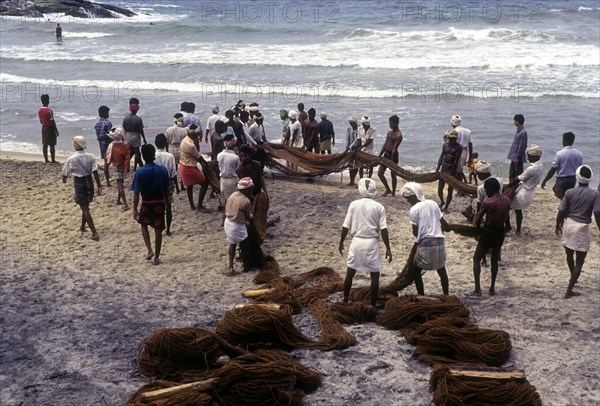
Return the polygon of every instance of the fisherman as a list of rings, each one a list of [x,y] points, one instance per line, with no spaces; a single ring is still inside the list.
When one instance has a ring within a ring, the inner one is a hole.
[[[389,241],[385,210],[384,206],[374,200],[377,192],[375,181],[365,178],[361,178],[358,183],[358,189],[362,198],[351,202],[343,224],[339,246],[339,253],[344,256],[344,242],[349,232],[353,237],[349,249],[347,263],[347,272],[345,277],[343,302],[348,303],[350,291],[353,279],[357,271],[369,272],[371,280],[370,295],[371,306],[376,307],[379,290],[379,282],[382,265],[379,243],[379,234],[381,236],[386,248],[385,258],[392,262],[392,254]]]
[[[401,193],[412,206],[409,212],[410,222],[412,226],[412,232],[416,239],[417,249],[414,262],[409,265],[409,274],[414,283],[419,295],[424,295],[424,287],[422,276],[422,270],[436,270],[439,275],[444,296],[449,294],[449,284],[445,264],[446,256],[444,231],[449,231],[450,227],[444,218],[439,206],[433,201],[425,198],[423,191],[420,185],[414,182],[409,182],[401,189]]]
[[[399,128],[399,118],[396,114],[389,118],[389,123],[390,131],[388,131],[385,142],[380,151],[379,156],[390,160],[396,164],[399,162],[399,156],[398,149],[403,139],[402,133]],[[383,197],[390,195],[395,196],[397,184],[397,176],[394,171],[391,171],[392,186],[391,190],[385,177],[385,172],[387,168],[385,165],[379,165],[378,176],[386,190],[383,195]]]
[[[497,179],[490,177],[484,181],[484,187],[487,198],[483,201],[479,210],[474,219],[473,223],[476,227],[480,227],[483,221],[484,225],[483,231],[479,238],[478,243],[473,258],[473,270],[475,282],[475,295],[481,295],[480,279],[481,267],[481,261],[487,252],[491,249],[491,282],[489,290],[490,295],[495,295],[495,283],[498,271],[498,263],[501,250],[504,240],[505,232],[504,225],[508,217],[510,209],[510,199],[499,193],[500,189],[500,184]]]
[[[588,251],[590,247],[589,225],[593,213],[597,227],[600,231],[600,193],[588,186],[594,174],[589,166],[583,165],[576,169],[577,187],[567,190],[559,206],[556,222],[555,234],[560,238],[565,248],[567,264],[571,275],[565,297],[568,298],[579,295],[573,289],[579,278]]]
[[[457,141],[458,134],[454,129],[446,134],[447,136],[448,142],[444,143],[442,149],[436,169],[436,171],[448,174],[454,178],[458,179],[459,175],[459,170],[458,168],[462,152],[462,147]],[[444,202],[443,193],[446,182],[440,177],[438,184],[438,195],[440,199],[440,208],[445,212],[447,211],[453,196],[453,187],[448,184],[448,191],[446,200]]]
[[[235,275],[233,264],[237,245],[239,242],[242,259],[249,258],[249,253],[247,252],[249,245],[244,243],[249,237],[248,229],[249,223],[253,220],[252,209],[250,198],[254,186],[251,178],[246,177],[239,180],[237,187],[237,191],[231,194],[227,201],[225,209],[225,215],[224,228],[227,240],[229,244],[228,255],[228,268],[222,273],[227,276]],[[244,267],[245,272],[251,270],[245,260]]]
[[[76,203],[80,206],[82,213],[80,231],[85,233],[85,226],[88,225],[92,234],[90,238],[95,241],[99,241],[99,235],[94,225],[93,219],[89,210],[89,205],[93,199],[94,195],[93,180],[95,180],[97,187],[97,195],[102,195],[102,189],[95,156],[90,153],[85,151],[86,147],[86,139],[82,136],[75,136],[73,139],[73,146],[76,152],[68,158],[63,167],[62,172],[62,177],[63,183],[66,183],[68,177],[73,175],[74,183],[74,198]]]
[[[562,199],[567,190],[575,187],[577,181],[575,174],[578,167],[582,165],[582,153],[573,147],[575,139],[575,134],[571,132],[564,133],[562,142],[563,148],[555,154],[551,167],[541,184],[541,188],[544,189],[547,182],[556,174],[556,179],[555,184],[552,189],[555,195],[558,199]]]

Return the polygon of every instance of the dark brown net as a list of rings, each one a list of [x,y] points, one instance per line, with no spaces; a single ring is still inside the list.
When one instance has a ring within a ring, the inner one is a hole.
[[[423,323],[429,320],[445,316],[463,318],[469,318],[469,311],[457,297],[453,296],[432,296],[436,301],[426,301],[420,300],[418,296],[409,295],[402,297],[389,299],[386,303],[384,310],[377,318],[378,324],[390,329],[400,329],[412,323]]]
[[[207,330],[195,328],[175,328],[173,329],[159,329],[149,336],[140,346],[138,353],[139,370],[143,375],[160,379],[181,380],[187,375],[194,375],[211,367],[220,356],[225,355],[232,357],[246,352],[241,349],[233,346],[212,332]]]
[[[477,377],[453,376],[448,365],[436,365],[433,369],[430,380],[430,386],[433,393],[433,402],[440,406],[453,406],[472,405],[476,406],[493,405],[529,406],[541,406],[542,402],[536,388],[525,379],[488,379]]]

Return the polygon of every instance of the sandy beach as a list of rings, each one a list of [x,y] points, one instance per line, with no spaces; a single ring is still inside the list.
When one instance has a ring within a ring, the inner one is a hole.
[[[213,328],[227,310],[246,301],[240,293],[255,287],[254,274],[222,275],[227,259],[227,247],[216,199],[205,199],[211,213],[190,212],[184,192],[175,196],[172,236],[163,238],[162,265],[153,266],[143,259],[145,250],[138,224],[116,204],[116,183],[94,199],[90,207],[101,241],[93,242],[79,232],[80,210],[73,200],[72,179],[63,185],[60,176],[62,165],[44,164],[38,156],[2,153],[0,164],[0,276],[1,280],[0,405],[120,405],[147,380],[137,372],[137,346],[158,327],[188,327]],[[536,387],[545,405],[592,405],[600,403],[600,237],[595,224],[590,225],[592,245],[576,290],[582,295],[563,300],[568,278],[563,247],[553,233],[558,202],[550,188],[538,189],[534,202],[524,213],[522,236],[507,235],[494,297],[488,296],[489,268],[482,269],[483,297],[473,296],[472,257],[477,241],[451,233],[447,235],[448,271],[451,293],[461,299],[470,310],[472,320],[481,327],[509,332],[513,347],[508,366],[524,369],[530,383]],[[397,331],[389,331],[374,323],[346,327],[358,340],[358,344],[343,351],[293,351],[297,360],[324,373],[323,386],[306,398],[306,405],[428,405],[431,401],[428,384],[431,368],[411,357],[414,350]],[[358,197],[357,189],[346,187],[348,175],[335,174],[319,178],[314,183],[270,173],[265,180],[270,197],[270,216],[281,220],[270,229],[262,250],[278,260],[282,275],[294,275],[326,265],[345,275],[346,258],[337,251],[340,229],[349,203]],[[401,197],[376,197],[385,206],[394,260],[383,265],[382,286],[392,281],[403,266],[413,242],[408,216],[409,204]],[[317,321],[307,312],[294,317],[297,326],[309,337],[318,337]],[[461,213],[469,199],[456,196],[446,217],[449,222],[465,222]],[[430,271],[424,278],[426,294],[442,294],[438,276]],[[425,185],[426,196],[437,201],[435,184]],[[369,278],[358,274],[353,286],[367,286]],[[416,294],[413,285],[400,294]],[[599,184],[597,174],[591,186]],[[329,300],[340,300],[338,293]]]

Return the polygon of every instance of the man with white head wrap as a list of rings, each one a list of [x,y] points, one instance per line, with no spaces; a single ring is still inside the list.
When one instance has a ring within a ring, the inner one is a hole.
[[[356,151],[360,149],[362,142],[360,138],[358,138],[358,128],[357,119],[355,116],[351,116],[347,119],[349,124],[346,131],[346,145],[345,152],[352,151]],[[354,161],[351,161],[351,166],[349,170],[350,182],[346,185],[351,187],[355,186],[355,179],[357,174],[359,170],[354,168],[353,165]]]
[[[85,151],[86,147],[86,142],[84,136],[75,136],[73,139],[73,146],[76,152],[68,158],[63,167],[62,172],[62,177],[63,183],[66,183],[68,177],[72,175],[74,180],[75,202],[80,206],[82,213],[80,231],[85,233],[85,225],[88,225],[92,234],[91,239],[96,241],[100,240],[97,232],[89,209],[89,205],[94,196],[94,190],[92,176],[96,183],[98,196],[102,194],[102,189],[95,156],[90,153]]]
[[[481,160],[475,165],[474,169],[478,179],[483,183],[477,187],[477,207],[476,211],[479,211],[482,203],[487,196],[485,190],[483,182],[487,179],[492,176],[491,172],[492,168],[488,162]],[[501,177],[496,177],[500,185],[500,193],[502,193],[503,187],[503,181]]]
[[[462,126],[462,118],[458,115],[453,115],[451,118],[451,124],[453,128],[458,134],[457,141],[462,147],[462,151],[460,159],[458,168],[459,174],[463,179],[461,180],[466,181],[463,168],[466,166],[467,162],[471,161],[473,153],[473,147],[471,134],[471,130]]]
[[[385,258],[391,263],[392,258],[384,206],[373,200],[377,192],[375,183],[372,179],[361,178],[358,184],[359,192],[362,198],[352,202],[349,207],[343,224],[339,246],[339,252],[343,256],[344,242],[349,232],[353,237],[349,250],[347,262],[347,271],[344,286],[343,302],[347,304],[353,278],[357,271],[369,272],[371,280],[370,295],[371,306],[376,306],[379,289],[379,280],[382,264],[381,256],[379,248],[379,235],[380,233],[386,248]]]
[[[578,295],[573,289],[579,278],[588,251],[590,246],[589,227],[593,213],[597,227],[600,231],[600,193],[588,186],[594,174],[589,166],[583,165],[576,170],[576,176],[579,186],[566,191],[558,209],[555,233],[560,239],[565,248],[567,264],[571,275],[565,297],[568,298]]]
[[[174,121],[172,126],[166,129],[165,134],[169,145],[168,146],[167,151],[171,153],[175,158],[178,167],[181,159],[180,145],[183,140],[187,135],[187,129],[183,125],[183,113],[175,113],[173,120]],[[180,188],[179,184],[176,184],[176,192],[179,193],[180,192]],[[185,187],[181,181],[181,190],[185,190]]]
[[[227,134],[224,138],[225,149],[217,155],[218,167],[219,165],[220,180],[221,198],[225,204],[228,199],[236,190],[239,179],[236,172],[237,167],[239,166],[240,160],[239,156],[233,150],[237,142],[236,137],[232,134]],[[223,221],[225,217],[225,213],[223,210]]]
[[[402,186],[401,193],[412,206],[409,212],[410,220],[417,249],[414,261],[410,266],[409,273],[415,284],[418,294],[424,295],[424,287],[422,277],[422,270],[436,270],[439,275],[444,296],[449,294],[449,284],[445,264],[446,257],[445,246],[445,239],[442,230],[449,230],[448,224],[445,220],[439,207],[434,201],[426,199],[421,186],[413,181]]]
[[[522,210],[527,209],[534,199],[537,186],[543,178],[543,165],[541,162],[542,148],[535,144],[531,144],[526,150],[528,161],[531,163],[523,173],[517,176],[507,187],[512,187],[519,185],[516,190],[514,197],[511,203],[511,209],[515,210],[516,218],[516,235],[520,235],[523,216]],[[512,229],[509,216],[505,229],[509,231]]]
[[[247,225],[253,218],[250,198],[254,186],[251,178],[246,177],[239,180],[237,186],[237,191],[233,192],[227,200],[225,211],[224,229],[229,246],[228,255],[228,269],[222,273],[228,276],[236,275],[233,265],[237,243],[240,243],[240,250],[245,250],[247,245],[242,244],[248,237],[248,232]],[[242,252],[242,258],[247,257],[246,253]]]
[[[302,125],[298,119],[298,114],[295,110],[290,110],[288,114],[290,121],[289,127],[290,131],[290,137],[286,144],[298,148],[302,148],[303,142]]]
[[[115,126],[108,131],[107,135],[112,141],[109,145],[106,152],[106,162],[113,166],[115,173],[115,177],[117,184],[118,195],[116,205],[123,205],[123,211],[127,211],[129,209],[124,188],[124,181],[125,173],[129,172],[130,162],[130,148],[124,141],[125,130],[121,126]]]

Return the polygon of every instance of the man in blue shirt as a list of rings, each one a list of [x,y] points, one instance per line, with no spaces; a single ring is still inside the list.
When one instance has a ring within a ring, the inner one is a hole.
[[[517,127],[517,131],[507,157],[511,161],[509,173],[509,181],[511,182],[523,172],[523,166],[526,159],[526,153],[525,153],[528,143],[528,138],[526,129],[524,127],[525,118],[522,114],[518,114],[513,117],[515,127]]]
[[[320,154],[331,154],[332,146],[335,146],[335,134],[332,122],[327,119],[327,115],[325,112],[321,112],[320,115],[321,120],[319,124],[319,128]]]
[[[541,184],[541,188],[544,189],[547,182],[556,174],[556,179],[554,187],[552,189],[557,198],[562,199],[568,189],[575,187],[576,183],[576,171],[578,167],[582,165],[582,153],[573,147],[575,136],[572,132],[563,133],[563,149],[557,152],[552,162],[551,168],[544,179]]]
[[[136,171],[134,177],[131,188],[134,193],[133,206],[133,217],[141,226],[141,230],[144,241],[148,251],[145,259],[150,260],[154,257],[154,264],[158,266],[161,251],[162,239],[162,232],[165,228],[165,219],[166,197],[168,195],[169,183],[169,177],[167,169],[163,166],[154,163],[155,157],[155,147],[149,144],[142,146],[141,151],[145,164]],[[148,226],[153,227],[155,234],[155,251],[152,250],[149,233]],[[138,208],[140,198],[140,193],[142,198],[142,203],[139,213]]]

